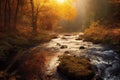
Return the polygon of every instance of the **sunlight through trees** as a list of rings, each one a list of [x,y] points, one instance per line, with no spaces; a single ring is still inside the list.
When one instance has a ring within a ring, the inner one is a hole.
[[[60,3],[64,3],[66,1],[64,0],[57,0],[59,4]]]

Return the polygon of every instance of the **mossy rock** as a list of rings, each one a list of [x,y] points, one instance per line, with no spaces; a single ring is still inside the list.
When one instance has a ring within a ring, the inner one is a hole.
[[[92,80],[95,74],[94,73],[92,69],[92,66],[88,60],[84,58],[75,57],[71,56],[64,56],[60,58],[60,64],[57,69],[58,69],[58,72],[62,73],[64,75],[68,78],[70,79],[68,80]]]

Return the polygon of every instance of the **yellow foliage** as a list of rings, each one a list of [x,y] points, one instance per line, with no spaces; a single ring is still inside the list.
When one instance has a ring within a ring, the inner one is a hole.
[[[76,14],[76,11],[74,7],[73,6],[74,0],[64,0],[64,2],[63,3],[59,3],[58,0],[50,0],[49,5],[49,7],[55,11],[58,15],[60,18],[67,20],[73,20]]]
[[[62,1],[62,3],[59,2],[61,1],[55,0],[34,0],[34,4],[37,9],[44,9],[42,8],[48,7],[49,8],[49,12],[50,10],[54,11],[54,13],[58,14],[56,15],[63,19],[70,20],[74,19],[75,15],[76,15],[76,11],[74,7],[73,6],[73,2],[74,4],[75,0],[66,0]],[[38,13],[44,12],[43,15],[46,11],[47,13],[47,10],[45,10]],[[49,13],[48,17],[49,16],[50,16],[51,13]]]
[[[61,3],[57,1],[59,0],[35,0],[35,5],[36,7],[35,12],[36,10],[36,9],[40,8],[39,17],[38,15],[39,19],[38,17],[38,22],[37,22],[39,26],[40,24],[40,30],[41,28],[44,29],[50,30],[54,28],[58,22],[58,21],[63,19],[64,20],[74,20],[76,13],[76,11],[74,7],[73,6],[74,0],[65,0]]]

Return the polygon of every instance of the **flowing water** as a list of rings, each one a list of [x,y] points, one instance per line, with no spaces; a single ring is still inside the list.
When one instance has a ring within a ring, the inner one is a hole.
[[[77,34],[73,34],[67,35],[62,34],[57,37],[59,38],[53,39],[48,43],[45,44],[46,48],[52,51],[56,52],[56,56],[54,56],[51,60],[48,65],[48,69],[47,73],[53,75],[54,73],[54,79],[57,80],[66,80],[68,79],[63,79],[63,78],[59,76],[56,70],[56,67],[59,65],[58,56],[65,54],[68,55],[79,56],[77,57],[82,56],[83,56],[87,57],[90,61],[95,67],[94,67],[96,75],[98,75],[104,80],[120,80],[120,60],[117,54],[118,53],[116,53],[112,50],[105,46],[103,46],[99,44],[94,44],[91,42],[87,42],[81,39],[76,39],[80,37],[80,35],[84,35],[81,33]]]

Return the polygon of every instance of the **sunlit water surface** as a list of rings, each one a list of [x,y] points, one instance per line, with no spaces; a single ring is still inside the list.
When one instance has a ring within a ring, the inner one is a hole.
[[[90,61],[95,67],[95,71],[96,75],[97,75],[101,76],[103,80],[120,80],[120,61],[118,56],[117,53],[116,53],[112,50],[106,47],[99,44],[94,44],[91,42],[87,42],[83,40],[75,40],[81,35],[83,34],[81,33],[77,34],[73,34],[67,35],[62,34],[57,37],[59,38],[53,39],[48,43],[44,44],[46,47],[48,49],[55,52],[56,54],[57,55],[53,56],[49,63],[47,69],[48,67],[47,74],[52,75],[54,75],[54,80],[68,80],[59,76],[56,69],[59,64],[59,60],[58,62],[59,57],[57,57],[64,54],[76,56],[78,57],[83,56],[87,57]],[[62,45],[67,46],[67,48],[61,49],[61,46],[64,46]],[[78,49],[82,46],[86,48],[84,49]],[[65,53],[66,52],[68,53]]]

